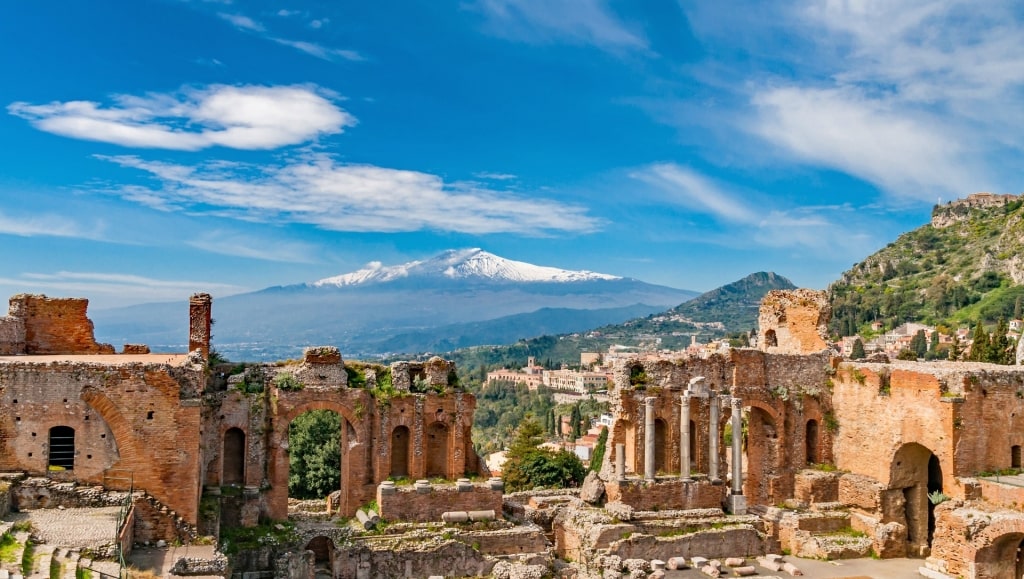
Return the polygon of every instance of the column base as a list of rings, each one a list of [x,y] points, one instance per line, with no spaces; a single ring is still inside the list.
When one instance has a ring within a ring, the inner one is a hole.
[[[747,515],[747,503],[745,495],[735,495],[729,494],[726,500],[726,511],[733,515]]]

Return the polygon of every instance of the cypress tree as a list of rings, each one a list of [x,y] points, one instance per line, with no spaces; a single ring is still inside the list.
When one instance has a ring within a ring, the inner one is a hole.
[[[989,354],[989,337],[984,329],[981,321],[978,321],[974,329],[972,337],[972,343],[970,352],[967,358],[970,361],[978,361],[980,362],[987,361]]]
[[[862,340],[858,337],[854,342],[852,347],[851,356],[850,355],[851,360],[858,360],[863,359],[866,355],[864,347]]]

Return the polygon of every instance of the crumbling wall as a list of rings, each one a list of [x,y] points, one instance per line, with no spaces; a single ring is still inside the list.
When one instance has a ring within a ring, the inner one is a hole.
[[[820,351],[827,348],[828,331],[827,325],[831,315],[831,308],[826,292],[806,289],[772,290],[761,301],[758,322],[758,346],[763,351],[775,353],[808,354]]]
[[[25,328],[23,319],[11,316],[4,316],[0,318],[0,355],[16,355],[25,353]]]
[[[712,484],[706,480],[696,480],[684,483],[677,478],[652,482],[635,479],[624,481],[613,480],[604,484],[609,502],[620,502],[638,510],[694,509],[721,508],[729,488],[722,484]]]
[[[9,317],[20,319],[24,325],[25,354],[114,354],[114,348],[108,344],[99,344],[95,341],[93,324],[86,314],[88,300],[83,298],[49,298],[45,295],[19,294],[10,298]]]
[[[503,492],[500,486],[493,488],[489,484],[476,483],[463,490],[451,485],[431,485],[422,491],[411,487],[397,487],[392,494],[378,486],[377,501],[381,517],[390,521],[435,522],[440,521],[443,513],[451,511],[485,511],[492,510],[499,518],[502,511],[503,501]]]

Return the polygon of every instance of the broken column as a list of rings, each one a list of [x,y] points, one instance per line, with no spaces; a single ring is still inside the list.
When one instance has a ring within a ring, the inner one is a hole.
[[[728,499],[728,511],[732,514],[737,515],[746,514],[746,500],[742,493],[742,402],[740,398],[732,397],[731,403],[732,447],[732,492]]]
[[[709,398],[710,406],[709,435],[709,470],[708,474],[710,482],[717,485],[721,482],[718,475],[719,461],[718,450],[719,434],[718,430],[719,426],[720,398],[716,393],[712,393]]]
[[[200,350],[204,359],[208,359],[210,346],[212,317],[212,297],[206,293],[195,293],[190,298],[189,311],[190,319],[189,342],[189,352]]]
[[[654,409],[655,397],[646,397],[644,401],[645,403],[645,421],[644,468],[644,476],[646,481],[654,481],[656,472],[655,457],[655,422]]]
[[[690,433],[689,425],[690,419],[690,395],[687,393],[680,396],[681,402],[680,425],[680,446],[681,468],[680,474],[682,481],[687,482],[691,480]]]

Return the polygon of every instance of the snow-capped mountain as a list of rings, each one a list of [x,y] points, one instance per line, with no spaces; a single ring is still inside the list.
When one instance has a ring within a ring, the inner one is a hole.
[[[622,278],[615,276],[587,271],[577,271],[537,265],[507,259],[477,248],[470,249],[448,250],[430,259],[413,261],[393,266],[385,266],[379,261],[370,262],[363,268],[353,272],[318,280],[310,285],[317,287],[333,286],[338,287],[353,286],[419,277],[440,277],[452,279],[522,282],[573,282],[603,280],[617,280]]]
[[[337,345],[346,356],[374,355],[386,352],[428,350],[442,343],[461,346],[473,344],[472,339],[502,344],[547,333],[571,332],[658,312],[694,297],[697,293],[604,274],[560,269],[505,259],[480,249],[448,250],[434,257],[390,267],[375,261],[357,271],[308,283],[279,286],[223,298],[215,298],[213,307],[216,320],[215,347],[235,360],[270,359],[296,357],[306,345]],[[144,343],[169,346],[155,351],[181,351],[172,345],[187,336],[187,309],[182,303],[141,305],[93,312],[98,338],[111,343]]]

